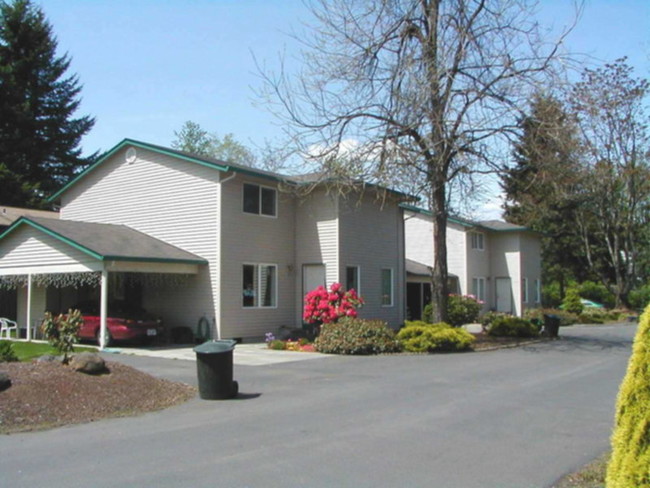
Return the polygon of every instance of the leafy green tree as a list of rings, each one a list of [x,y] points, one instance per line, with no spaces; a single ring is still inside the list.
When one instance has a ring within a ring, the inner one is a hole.
[[[94,126],[94,118],[87,116],[73,117],[79,106],[81,88],[77,76],[67,74],[70,63],[69,55],[57,56],[57,42],[51,27],[41,9],[27,0],[15,0],[11,2],[0,1],[0,185],[3,189],[2,203],[7,205],[28,206],[43,206],[47,196],[90,162],[92,158],[83,158],[79,146],[81,138]]]
[[[254,153],[248,148],[234,138],[233,134],[229,133],[221,138],[216,134],[212,134],[203,129],[199,124],[192,121],[186,121],[180,130],[174,132],[175,139],[172,143],[172,147],[179,150],[201,156],[208,157],[246,166],[255,166],[257,159]]]

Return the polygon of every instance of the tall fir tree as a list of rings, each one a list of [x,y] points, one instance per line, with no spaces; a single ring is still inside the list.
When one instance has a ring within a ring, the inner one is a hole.
[[[83,159],[79,146],[81,139],[94,125],[94,118],[89,116],[73,117],[80,104],[81,86],[77,77],[66,73],[70,65],[69,55],[57,56],[57,41],[50,25],[41,9],[27,0],[0,3],[0,111],[0,186],[3,190],[0,196],[0,203],[7,205],[43,207],[48,195],[57,189],[79,170],[89,163],[93,157]]]
[[[576,126],[558,99],[547,94],[537,94],[531,102],[530,113],[519,120],[520,136],[514,147],[513,154],[515,165],[502,176],[502,187],[506,195],[505,218],[511,222],[526,226],[543,234],[544,281],[558,281],[561,286],[569,278],[586,279],[585,266],[580,244],[580,238],[575,225],[575,213],[581,204],[582,173],[579,162],[580,144]]]

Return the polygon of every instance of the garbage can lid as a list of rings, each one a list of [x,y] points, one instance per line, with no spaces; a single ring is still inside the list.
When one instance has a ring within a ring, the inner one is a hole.
[[[222,353],[229,352],[233,350],[237,342],[234,340],[211,340],[195,347],[194,350],[197,353],[211,354],[218,353]]]

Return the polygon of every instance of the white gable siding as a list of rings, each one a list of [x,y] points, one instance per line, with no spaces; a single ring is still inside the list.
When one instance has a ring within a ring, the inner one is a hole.
[[[215,317],[218,269],[218,233],[219,171],[136,147],[137,159],[132,164],[125,161],[125,147],[84,177],[85,178],[62,195],[61,218],[100,223],[123,224],[133,228],[200,256],[209,262],[209,266],[202,266],[198,275],[190,277],[186,285],[152,290],[144,296],[145,308],[162,316],[167,327],[182,326],[194,327],[204,314],[211,320]]]
[[[322,190],[317,190],[297,200],[295,210],[295,256],[296,288],[295,293],[296,313],[295,320],[297,325],[302,322],[303,291],[302,276],[302,266],[310,264],[325,264],[327,286],[340,281],[339,270],[339,241],[340,237],[338,211],[339,204],[337,195],[328,194]]]
[[[448,223],[447,228],[447,235],[446,239],[447,247],[447,256],[448,272],[458,277],[460,290],[461,294],[467,294],[471,283],[467,281],[467,267],[468,269],[466,246],[467,234],[463,226],[453,223]]]
[[[395,202],[387,201],[383,203],[368,193],[361,199],[354,196],[340,202],[340,260],[339,281],[344,283],[346,266],[360,266],[360,286],[365,305],[359,311],[359,317],[384,320],[394,327],[401,325],[404,319],[405,283],[403,236],[404,219],[401,211]],[[393,305],[389,307],[381,304],[381,269],[391,269],[393,276]]]
[[[277,218],[243,213],[243,183],[249,183],[273,187],[275,183],[238,174],[235,178],[223,184],[222,191],[223,195],[221,210],[221,315],[220,320],[222,337],[263,337],[266,332],[275,332],[281,326],[294,326],[295,308],[294,294],[296,270],[294,265],[295,247],[295,230],[294,197],[287,193],[277,192]],[[272,264],[277,266],[277,308],[253,308],[243,307],[242,300],[243,292],[242,270],[243,264]]]
[[[89,255],[42,232],[24,224],[0,242],[0,275],[57,272],[81,272],[101,269],[98,260]]]

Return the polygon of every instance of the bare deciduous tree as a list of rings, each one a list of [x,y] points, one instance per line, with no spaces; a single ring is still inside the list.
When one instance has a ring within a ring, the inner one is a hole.
[[[394,188],[404,181],[411,181],[409,189],[422,195],[433,213],[435,254],[432,281],[436,320],[445,320],[448,289],[446,230],[448,211],[449,184],[461,176],[499,169],[507,160],[508,138],[517,131],[517,118],[532,93],[553,70],[563,33],[553,42],[547,42],[534,18],[534,4],[526,0],[319,0],[309,6],[316,20],[303,38],[302,70],[295,78],[282,71],[278,74],[262,71],[270,101],[284,121],[293,146],[302,156],[319,163],[323,174],[330,176],[335,162],[337,178],[346,181],[362,180]]]

